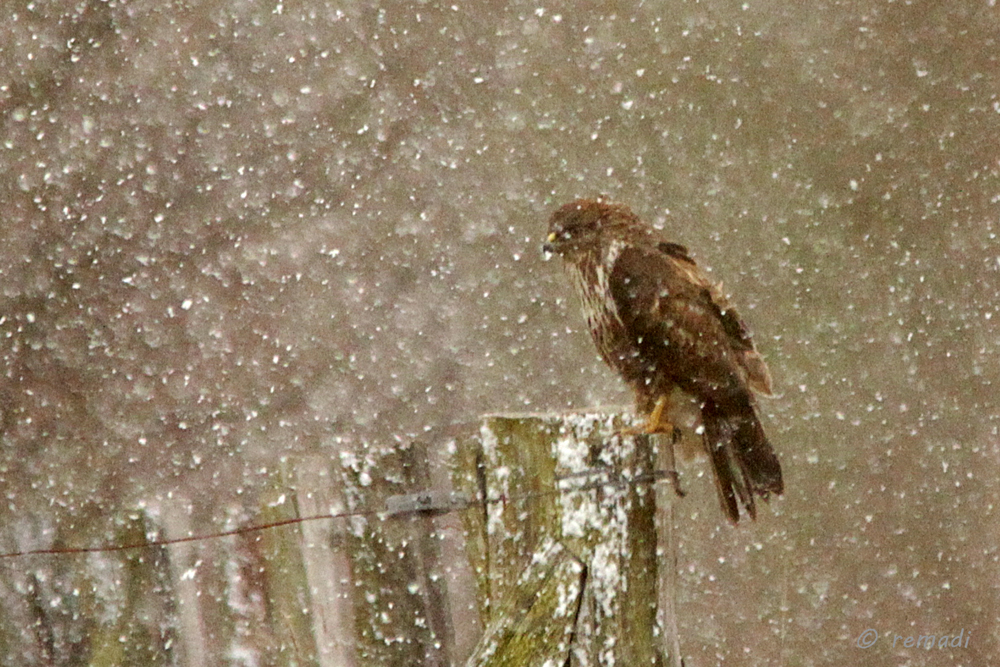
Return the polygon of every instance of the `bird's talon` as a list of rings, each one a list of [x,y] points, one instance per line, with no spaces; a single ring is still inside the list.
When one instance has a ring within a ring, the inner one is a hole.
[[[622,428],[617,431],[618,435],[622,436],[653,435],[661,434],[670,436],[672,444],[676,444],[681,438],[681,430],[668,422],[661,422],[658,424],[647,424],[641,427],[635,427],[631,426]]]

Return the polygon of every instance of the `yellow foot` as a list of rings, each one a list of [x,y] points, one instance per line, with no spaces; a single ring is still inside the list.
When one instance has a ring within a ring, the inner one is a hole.
[[[667,395],[661,395],[658,399],[645,424],[639,428],[633,427],[626,427],[619,430],[618,434],[623,437],[628,436],[663,434],[671,435],[671,446],[667,448],[666,453],[669,469],[664,471],[658,471],[656,475],[658,479],[668,479],[673,490],[678,497],[682,497],[686,495],[681,486],[679,475],[675,467],[674,446],[681,440],[681,431],[666,419],[669,403]]]
[[[667,395],[660,396],[648,418],[646,424],[639,428],[633,427],[626,427],[620,430],[618,434],[625,436],[663,434],[669,434],[674,444],[680,439],[680,431],[673,424],[666,420],[666,414],[669,403]]]

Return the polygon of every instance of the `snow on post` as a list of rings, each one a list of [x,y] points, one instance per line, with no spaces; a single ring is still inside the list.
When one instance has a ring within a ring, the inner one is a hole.
[[[657,591],[655,455],[650,436],[621,436],[624,424],[618,412],[581,414],[526,414],[485,416],[479,438],[466,452],[459,465],[457,486],[485,502],[481,512],[467,512],[469,532],[467,542],[473,567],[478,574],[480,611],[486,624],[485,635],[467,665],[562,665],[572,651],[574,665],[667,665],[661,631],[657,627]]]

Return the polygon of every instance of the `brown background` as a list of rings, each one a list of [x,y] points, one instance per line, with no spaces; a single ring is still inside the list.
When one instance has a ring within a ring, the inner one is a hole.
[[[724,281],[770,363],[779,396],[763,403],[764,420],[787,471],[787,493],[753,528],[725,526],[700,463],[683,468],[690,495],[676,507],[681,534],[681,624],[687,664],[987,664],[1000,660],[997,513],[1000,172],[1000,11],[989,0],[938,1],[577,3],[563,9],[530,3],[370,3],[87,2],[12,3],[0,33],[0,485],[4,549],[23,548],[19,534],[69,524],[96,538],[121,510],[174,491],[215,509],[254,489],[285,458],[318,452],[372,456],[415,438],[439,443],[483,412],[563,409],[629,401],[620,384],[599,363],[558,265],[541,261],[539,249],[549,212],[572,197],[607,193],[657,223]],[[853,644],[866,627],[902,635],[972,632],[968,648],[928,651]]]

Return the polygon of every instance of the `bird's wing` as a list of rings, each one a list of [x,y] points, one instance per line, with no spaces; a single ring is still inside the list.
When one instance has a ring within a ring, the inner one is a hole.
[[[766,364],[756,349],[750,331],[729,302],[722,290],[722,283],[712,283],[688,255],[686,248],[678,244],[670,243],[659,243],[658,249],[673,259],[680,270],[687,272],[688,278],[693,282],[703,287],[707,299],[711,302],[736,353],[737,360],[746,373],[748,382],[754,390],[765,395],[772,395],[772,381]]]
[[[656,245],[643,244],[624,248],[617,257],[609,278],[609,287],[622,323],[643,352],[669,367],[672,374],[685,379],[697,393],[709,392],[712,387],[737,389],[738,385],[749,386],[763,393],[770,393],[770,378],[765,363],[756,351],[748,330],[735,311],[729,306],[720,289],[707,278],[681,245],[663,242]]]

